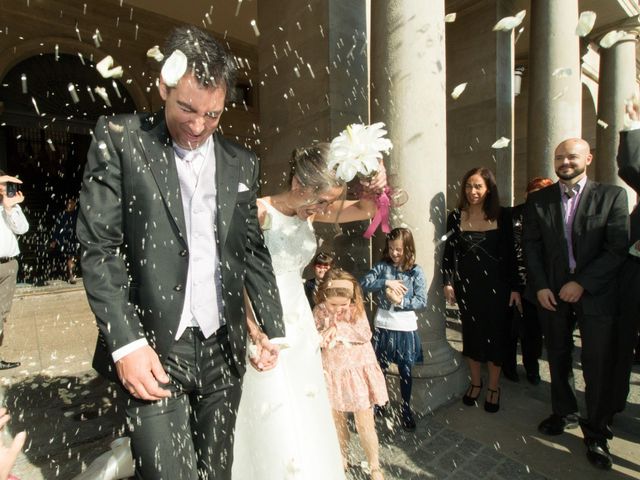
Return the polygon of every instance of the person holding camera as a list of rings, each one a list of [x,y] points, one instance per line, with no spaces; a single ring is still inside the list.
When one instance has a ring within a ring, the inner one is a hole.
[[[16,236],[23,234],[28,231],[29,225],[27,220],[18,204],[24,202],[24,196],[18,188],[22,181],[12,176],[7,175],[0,169],[0,201],[2,205],[0,216],[0,347],[4,338],[4,332],[3,328],[11,308],[14,293],[17,279],[18,263],[16,258],[20,252]],[[20,366],[20,362],[10,362],[0,359],[0,371]]]

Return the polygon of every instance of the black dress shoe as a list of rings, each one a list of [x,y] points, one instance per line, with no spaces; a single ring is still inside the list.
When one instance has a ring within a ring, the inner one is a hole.
[[[566,416],[562,416],[553,414],[538,424],[538,431],[543,434],[553,436],[559,435],[563,433],[565,429],[570,429],[578,427],[578,420],[576,416],[571,414]]]
[[[407,412],[403,412],[402,417],[402,426],[405,431],[412,432],[416,430],[416,423],[413,416],[411,412]]]
[[[584,439],[587,446],[587,457],[590,463],[597,468],[605,470],[610,470],[612,467],[612,458],[605,440]]]
[[[499,388],[495,390],[488,388],[487,390],[488,394],[484,404],[484,410],[490,413],[495,413],[499,411],[500,405],[500,394],[501,392]],[[490,403],[489,399],[496,401]]]
[[[527,381],[532,385],[538,385],[541,381],[541,377],[537,374],[527,374]]]
[[[468,406],[474,406],[476,402],[480,395],[482,387],[482,380],[479,385],[470,384],[465,394],[462,398],[463,403]],[[477,394],[472,396],[472,394],[477,390]]]
[[[5,370],[15,368],[20,366],[22,364],[19,362],[9,362],[2,360],[0,360],[0,370]]]

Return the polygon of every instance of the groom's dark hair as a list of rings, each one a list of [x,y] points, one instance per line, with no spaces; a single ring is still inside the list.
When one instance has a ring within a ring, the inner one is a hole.
[[[175,50],[179,50],[186,55],[188,66],[200,84],[206,87],[225,85],[227,100],[233,96],[236,76],[236,65],[233,57],[229,51],[208,33],[193,25],[188,25],[175,28],[166,40],[164,48],[165,59],[169,57]]]

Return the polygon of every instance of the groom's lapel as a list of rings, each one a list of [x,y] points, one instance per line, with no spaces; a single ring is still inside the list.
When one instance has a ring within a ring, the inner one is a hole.
[[[171,139],[164,119],[164,110],[163,110],[148,118],[143,126],[140,137],[143,153],[168,211],[173,220],[179,237],[187,248],[186,226],[179,181],[175,161],[175,154],[171,143]]]
[[[224,247],[236,204],[239,181],[239,165],[236,154],[225,140],[219,132],[214,135],[214,147],[216,163],[217,215],[218,238],[220,247]]]

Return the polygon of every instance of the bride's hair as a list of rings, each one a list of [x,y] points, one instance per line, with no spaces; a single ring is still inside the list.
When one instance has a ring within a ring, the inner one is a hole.
[[[328,169],[329,143],[318,143],[313,145],[294,149],[290,163],[290,174],[289,183],[295,177],[302,186],[321,192],[328,190],[335,187],[345,187],[345,182],[337,178],[334,171]]]
[[[326,272],[315,294],[314,298],[316,305],[324,302],[327,298],[336,297],[350,298],[351,302],[354,306],[358,315],[364,313],[364,297],[359,283],[355,277],[341,268],[333,268]],[[354,288],[333,288],[331,284],[338,280],[345,280],[351,283]]]

